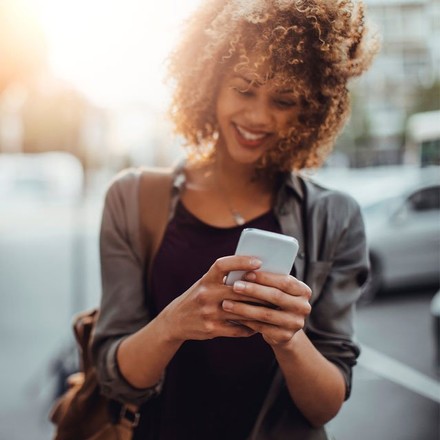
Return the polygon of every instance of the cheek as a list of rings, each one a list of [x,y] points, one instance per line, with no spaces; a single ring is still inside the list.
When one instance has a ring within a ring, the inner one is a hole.
[[[279,126],[279,136],[282,137],[286,137],[290,134],[289,133],[293,127],[298,126],[298,119],[299,113],[295,112],[290,114],[284,115],[280,118],[278,128]]]
[[[222,123],[221,122],[226,120],[230,117],[231,113],[231,111],[230,106],[226,100],[218,100],[216,108],[216,115],[218,122]]]
[[[246,110],[246,105],[243,101],[237,94],[237,92],[230,88],[223,88],[218,93],[216,106],[218,118],[230,117],[242,112]]]

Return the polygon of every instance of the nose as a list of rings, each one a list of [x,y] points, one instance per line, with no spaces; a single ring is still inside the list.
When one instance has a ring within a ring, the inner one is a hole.
[[[270,127],[272,123],[273,117],[269,103],[262,97],[258,98],[249,103],[246,114],[248,123],[251,127],[249,128],[260,129],[266,129]]]

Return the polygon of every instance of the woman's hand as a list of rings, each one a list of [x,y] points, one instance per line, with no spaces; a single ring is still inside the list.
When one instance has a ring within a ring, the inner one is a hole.
[[[224,277],[231,271],[239,270],[250,271],[260,268],[261,262],[255,258],[240,256],[230,256],[217,259],[206,274],[184,293],[171,302],[157,317],[161,322],[161,328],[167,333],[169,340],[182,342],[186,340],[203,340],[218,337],[244,337],[252,335],[256,332],[248,327],[231,323],[239,318],[236,314],[222,309],[223,300],[239,301],[244,299],[241,294],[234,292],[231,286],[224,285]]]
[[[260,271],[247,273],[244,281],[238,281],[233,284],[233,291],[241,295],[241,299],[237,300],[225,299],[222,304],[223,310],[239,316],[238,321],[256,332],[261,333],[266,342],[273,346],[285,344],[291,341],[295,334],[304,327],[305,319],[311,311],[310,301],[311,291],[308,286],[290,275],[281,275]],[[270,303],[271,306],[263,306],[251,304],[252,301]]]

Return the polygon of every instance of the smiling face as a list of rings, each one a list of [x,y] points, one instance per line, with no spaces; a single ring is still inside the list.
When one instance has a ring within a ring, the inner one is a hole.
[[[262,83],[255,80],[255,75],[244,72],[231,72],[225,76],[220,85],[217,101],[216,112],[219,129],[219,137],[217,145],[217,150],[222,152],[234,161],[243,164],[255,164],[268,150],[276,147],[282,138],[286,136],[290,128],[296,124],[299,106],[293,90],[285,87],[280,88],[270,79]]]

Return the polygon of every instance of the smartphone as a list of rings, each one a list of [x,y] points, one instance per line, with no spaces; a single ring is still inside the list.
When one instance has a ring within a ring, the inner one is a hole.
[[[298,242],[295,238],[281,234],[254,228],[247,228],[242,231],[236,250],[235,255],[241,255],[257,257],[263,262],[259,270],[280,274],[290,274],[299,248]],[[227,276],[225,284],[232,285],[235,281],[241,280],[246,271],[232,271]]]

